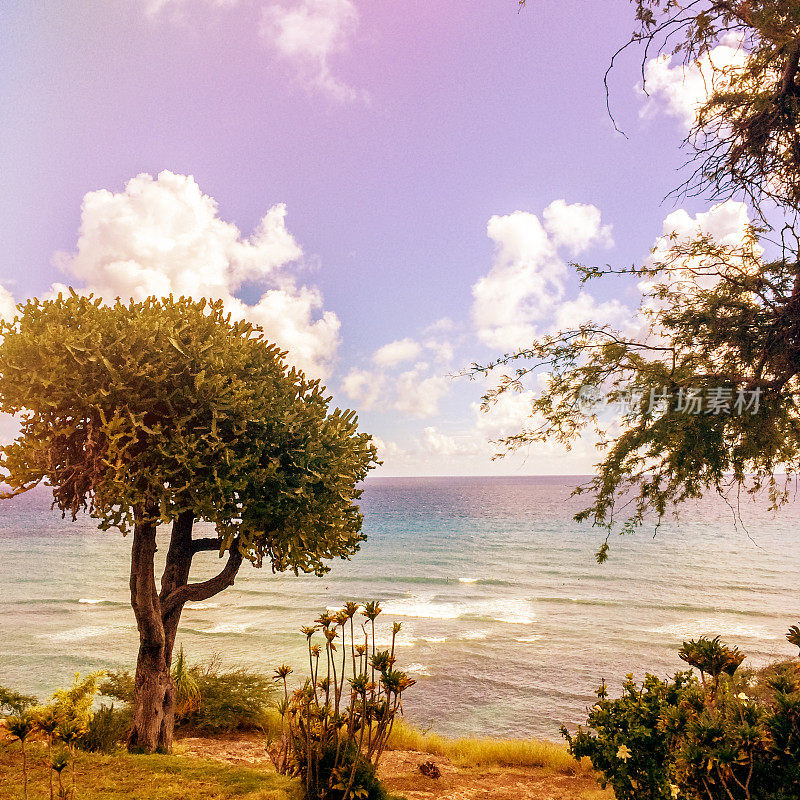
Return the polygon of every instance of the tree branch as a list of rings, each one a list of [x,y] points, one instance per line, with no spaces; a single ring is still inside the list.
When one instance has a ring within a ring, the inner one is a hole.
[[[214,577],[205,581],[180,587],[167,596],[162,603],[162,613],[166,615],[177,607],[182,605],[189,601],[201,601],[212,597],[232,585],[244,558],[238,548],[238,540],[231,545],[226,566]]]
[[[192,540],[190,547],[192,553],[205,552],[219,552],[221,545],[221,538],[208,537],[207,538],[203,538]]]

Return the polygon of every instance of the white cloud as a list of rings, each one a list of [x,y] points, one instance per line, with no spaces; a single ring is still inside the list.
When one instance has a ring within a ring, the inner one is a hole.
[[[378,458],[382,461],[392,460],[405,455],[407,451],[400,447],[396,442],[385,440],[380,437],[373,435],[372,440],[378,451]]]
[[[16,308],[16,304],[13,295],[4,286],[0,285],[0,319],[10,320],[15,316]]]
[[[442,364],[447,364],[453,360],[455,353],[454,345],[449,341],[443,340],[439,340],[431,338],[426,340],[422,345],[427,349],[432,352],[436,360]]]
[[[479,403],[473,403],[472,408],[475,415],[477,432],[485,439],[494,439],[516,433],[531,423],[532,405],[537,393],[532,390],[519,392],[507,392],[500,395],[495,403],[486,411],[481,410]]]
[[[645,83],[649,96],[641,112],[641,116],[650,116],[659,109],[679,119],[687,129],[693,125],[698,110],[716,88],[722,88],[722,83],[727,80],[725,70],[740,67],[746,63],[748,55],[734,36],[730,36],[722,43],[688,66],[678,63],[673,66],[673,57],[665,54],[648,61],[645,67]]]
[[[385,345],[378,349],[373,356],[373,361],[379,366],[386,367],[390,367],[406,361],[411,361],[418,357],[422,350],[422,346],[417,342],[410,338],[404,338]]]
[[[602,226],[600,210],[593,205],[577,203],[568,205],[562,198],[552,202],[543,212],[544,225],[555,247],[565,247],[575,256],[595,244],[607,247],[614,245],[610,225]]]
[[[599,210],[592,205],[566,204],[562,199],[549,204],[543,215],[545,224],[534,214],[518,211],[506,216],[493,216],[488,223],[487,232],[497,247],[491,271],[473,286],[473,320],[481,341],[492,347],[509,349],[523,346],[535,337],[542,323],[556,318],[564,297],[568,268],[558,249],[563,247],[574,253],[580,252],[595,244],[607,246],[611,243],[610,226],[602,226]]]
[[[378,372],[352,368],[342,380],[342,389],[348,397],[359,404],[361,409],[370,410],[378,406],[381,400],[385,399],[385,386],[386,380],[384,375]]]
[[[289,351],[289,361],[318,377],[327,374],[338,345],[339,320],[333,312],[322,310],[322,296],[315,287],[298,286],[286,267],[302,257],[302,250],[285,226],[286,206],[276,205],[267,212],[252,237],[244,238],[236,226],[219,218],[216,201],[203,193],[192,177],[164,171],[156,179],[146,173],[131,179],[121,193],[100,190],[88,193],[84,198],[77,250],[73,256],[61,255],[61,266],[84,284],[80,290],[100,295],[107,301],[171,294],[222,299],[235,318],[246,318],[264,328],[267,337]],[[266,289],[257,303],[250,306],[233,295],[246,280],[260,284]]]
[[[556,309],[553,324],[553,328],[557,330],[573,329],[591,320],[618,326],[631,318],[632,310],[616,300],[600,302],[588,292],[582,291],[573,299],[564,301]]]
[[[433,416],[438,413],[440,401],[447,395],[451,387],[451,381],[442,376],[428,374],[428,365],[424,363],[418,363],[414,368],[399,375],[396,381],[396,399],[394,403],[394,408],[410,417],[417,418],[424,418]]]
[[[521,346],[535,335],[536,325],[561,298],[566,268],[536,215],[518,211],[506,216],[493,216],[488,223],[487,232],[496,245],[496,253],[492,270],[473,286],[473,317],[480,340],[490,346],[502,348]]]
[[[332,73],[330,63],[331,55],[346,49],[349,39],[358,23],[358,12],[351,0],[296,0],[288,6],[278,3],[271,3],[262,10],[261,36],[280,56],[293,63],[305,80],[310,84],[325,91],[340,101],[359,99],[363,94],[344,83]]]
[[[489,451],[485,443],[470,435],[449,436],[441,432],[436,427],[426,427],[423,431],[422,442],[423,448],[430,453],[441,456],[466,455],[473,455]]]
[[[658,261],[661,253],[670,246],[670,239],[673,233],[680,239],[689,240],[701,234],[708,235],[721,244],[733,247],[741,244],[751,223],[746,203],[733,200],[728,200],[713,206],[708,212],[700,212],[693,217],[682,208],[666,216],[663,225],[663,235],[656,243],[653,260]]]

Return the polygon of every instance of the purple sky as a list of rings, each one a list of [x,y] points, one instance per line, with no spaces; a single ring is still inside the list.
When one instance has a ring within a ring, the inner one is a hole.
[[[626,59],[612,77],[614,111],[629,139],[614,132],[606,113],[602,76],[612,54],[633,27],[631,3],[539,0],[518,15],[515,0],[368,2],[361,0],[87,0],[43,4],[5,0],[0,29],[0,87],[4,120],[0,129],[0,282],[16,301],[49,292],[54,282],[112,292],[157,285],[159,257],[174,288],[197,270],[205,251],[225,261],[215,267],[240,308],[323,373],[339,402],[359,409],[363,427],[383,440],[386,474],[566,473],[587,471],[595,455],[585,447],[573,455],[542,448],[522,457],[491,463],[486,440],[520,421],[520,403],[490,422],[474,411],[483,385],[444,377],[474,360],[488,360],[513,340],[512,322],[523,336],[577,315],[575,278],[564,274],[569,259],[627,264],[645,259],[675,205],[661,199],[676,183],[684,121],[676,115],[675,70],[661,72],[664,83],[643,117],[636,54]],[[194,239],[173,265],[163,216],[209,208],[202,195],[216,200],[218,217],[199,223],[183,220]],[[591,289],[596,313],[622,318],[638,304],[634,291],[599,285]],[[247,239],[274,205],[285,204],[286,217],[241,255],[229,222]],[[194,183],[157,175],[164,171],[194,177]],[[126,184],[142,172],[154,176],[151,183]],[[681,201],[693,215],[704,206]],[[130,282],[146,263],[148,277]],[[497,216],[493,239],[486,225]]]

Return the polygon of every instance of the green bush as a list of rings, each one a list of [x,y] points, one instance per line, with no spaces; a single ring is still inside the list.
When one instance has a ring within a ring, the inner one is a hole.
[[[602,787],[611,785],[618,800],[669,800],[673,797],[670,787],[670,774],[671,758],[669,737],[660,727],[659,722],[670,708],[676,708],[683,696],[697,681],[691,672],[678,672],[672,680],[664,681],[648,673],[641,684],[637,684],[631,673],[622,684],[622,696],[616,699],[609,699],[605,683],[597,690],[598,700],[589,713],[587,724],[595,733],[590,733],[580,728],[573,737],[562,726],[562,732],[569,744],[570,752],[577,758],[588,757],[599,774]]]
[[[19,715],[38,703],[37,697],[24,695],[1,686],[0,687],[0,716],[15,715]]]
[[[640,686],[628,675],[619,698],[609,699],[603,685],[587,720],[589,731],[579,728],[574,737],[562,728],[574,757],[588,757],[599,774],[602,785],[611,784],[618,800],[675,800],[796,800],[800,795],[800,670],[797,662],[783,662],[758,672],[738,669],[744,657],[737,649],[728,647],[717,638],[685,642],[679,656],[699,672],[699,682],[692,672],[680,672],[667,682],[648,674]]]
[[[76,748],[89,752],[112,753],[126,739],[131,721],[131,714],[129,708],[116,709],[112,703],[109,707],[104,704],[97,710],[75,742]]]
[[[179,714],[177,721],[179,725],[202,731],[230,731],[262,728],[276,697],[275,685],[271,678],[246,668],[223,669],[216,658],[208,662],[190,668],[197,687],[198,701],[188,707]]]
[[[246,668],[224,669],[216,656],[205,662],[187,666],[181,650],[173,668],[173,677],[179,692],[176,710],[176,727],[204,732],[229,732],[237,730],[263,729],[276,696],[275,684],[270,677]],[[117,671],[108,674],[100,689],[101,694],[127,705],[131,703],[134,693],[134,678],[129,671]]]

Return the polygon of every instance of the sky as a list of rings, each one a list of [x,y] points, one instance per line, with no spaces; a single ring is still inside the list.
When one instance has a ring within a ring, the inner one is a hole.
[[[516,0],[383,0],[71,0],[68,4],[4,0],[0,22],[0,316],[13,315],[13,303],[72,287],[107,299],[176,294],[222,298],[234,315],[255,321],[307,372],[324,379],[338,405],[357,409],[362,427],[377,440],[386,475],[586,474],[599,457],[588,438],[569,451],[549,443],[494,461],[494,439],[524,426],[536,388],[508,397],[488,414],[478,408],[487,383],[458,375],[467,367],[524,346],[535,336],[592,319],[624,326],[633,322],[641,294],[634,283],[578,285],[571,263],[641,264],[669,231],[737,237],[748,219],[745,206],[663,198],[680,182],[681,142],[703,89],[702,64],[687,71],[663,58],[646,64],[648,95],[642,91],[640,55],[632,51],[610,75],[611,105],[621,135],[608,116],[602,74],[635,25],[629,0],[537,0],[518,13]],[[734,62],[742,56],[733,41],[714,55]],[[0,419],[0,435],[9,436],[14,424]]]

